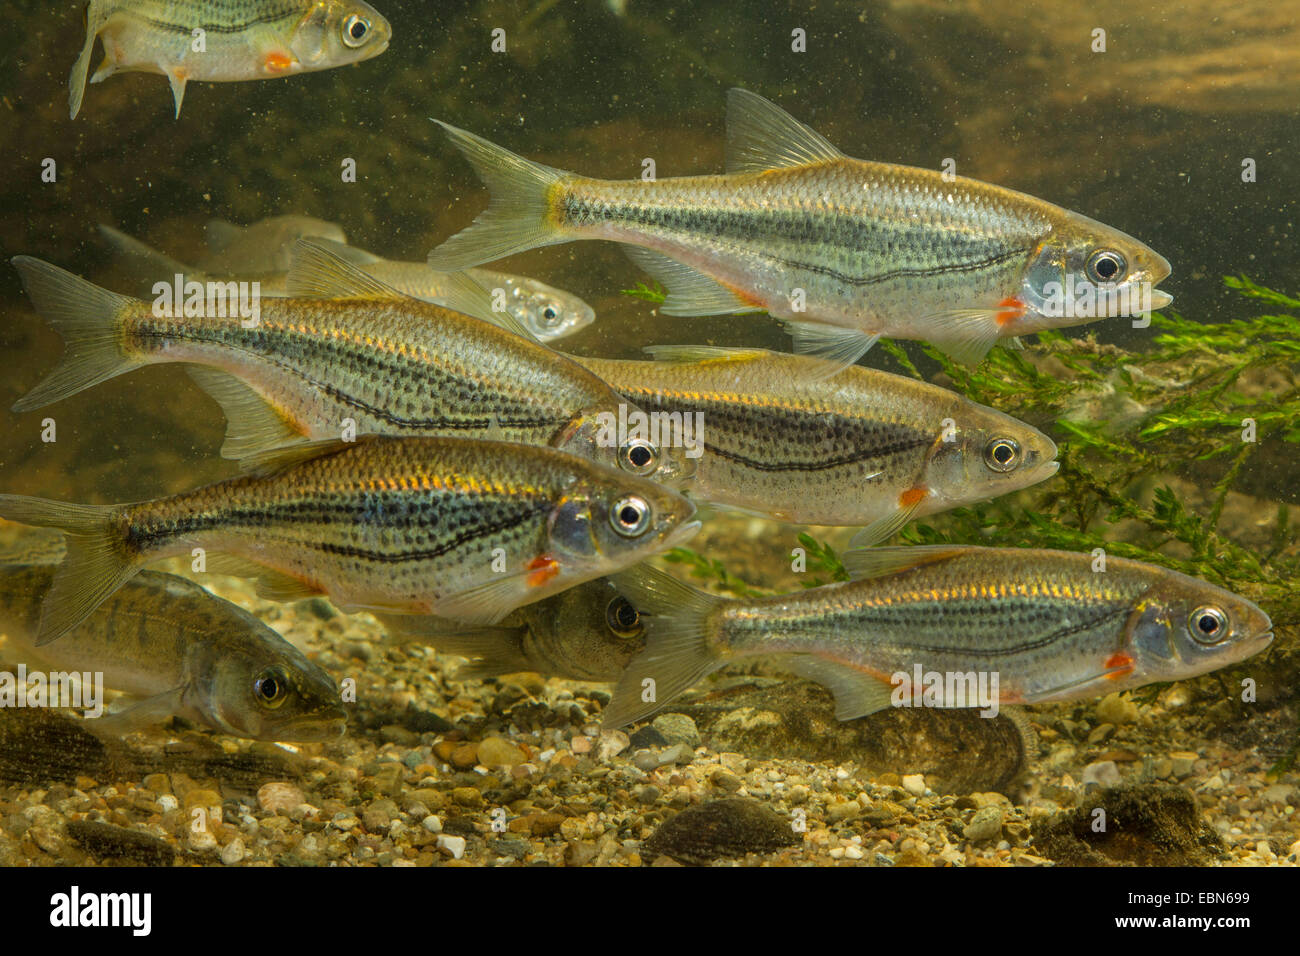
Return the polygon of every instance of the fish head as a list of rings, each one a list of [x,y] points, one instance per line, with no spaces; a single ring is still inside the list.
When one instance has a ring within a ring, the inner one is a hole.
[[[1203,674],[1241,661],[1266,648],[1273,638],[1271,619],[1263,610],[1245,598],[1211,584],[1161,568],[1154,582],[1142,596],[1131,615],[1127,626],[1128,652],[1133,659],[1133,673],[1141,677],[1141,683],[1179,680]]]
[[[520,611],[528,618],[533,640],[546,642],[553,658],[564,660],[572,675],[594,680],[615,680],[621,675],[629,661],[645,647],[645,626],[641,613],[604,578],[580,584],[556,596],[547,604],[527,606]]]
[[[595,318],[594,310],[578,296],[529,278],[510,277],[502,279],[507,311],[539,341],[546,342],[572,334],[591,324]]]
[[[1169,305],[1173,296],[1155,287],[1172,272],[1169,261],[1133,236],[1071,212],[1036,246],[1024,275],[1019,299],[1026,307],[1024,314],[1009,321],[1002,330],[1004,335],[1016,335],[1042,329],[1075,325],[1103,318],[1146,315]]]
[[[683,412],[670,422],[653,421],[638,409],[621,403],[618,412],[606,411],[587,412],[577,417],[553,446],[634,477],[643,477],[672,488],[684,488],[695,477],[698,459],[703,453],[702,425]]]
[[[303,70],[320,70],[365,60],[383,53],[387,49],[392,33],[391,26],[384,16],[362,0],[317,0],[297,24],[288,44]]]
[[[1031,426],[999,411],[970,402],[963,402],[948,415],[927,460],[923,479],[930,503],[927,513],[982,501],[1028,487],[1055,475],[1059,467],[1056,445],[1049,437]]]
[[[289,646],[254,653],[226,650],[212,658],[200,708],[214,725],[233,735],[254,739],[301,742],[323,741],[341,736],[346,728],[346,715],[335,680]]]
[[[592,473],[576,478],[553,508],[548,524],[548,551],[562,569],[569,569],[580,580],[613,572],[652,554],[686,540],[698,530],[699,522],[694,520],[696,506],[682,494],[647,479],[625,476],[602,469],[593,469]]]

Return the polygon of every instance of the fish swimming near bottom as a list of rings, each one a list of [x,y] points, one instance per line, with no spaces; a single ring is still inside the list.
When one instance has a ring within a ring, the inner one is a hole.
[[[646,718],[717,668],[756,656],[774,656],[799,674],[833,691],[838,719],[849,720],[894,706],[989,707],[1098,697],[1152,683],[1185,679],[1237,663],[1267,647],[1273,636],[1270,618],[1250,601],[1210,584],[1155,565],[1110,556],[1100,572],[1092,554],[1030,549],[935,546],[865,549],[842,556],[853,580],[770,597],[733,600],[707,594],[653,569],[639,568],[614,577],[619,590],[646,615],[647,648],[628,665],[604,714],[608,729]]]
[[[408,615],[380,615],[380,619],[396,643],[421,642],[435,647],[439,652],[467,656],[472,661],[455,672],[458,679],[489,677],[525,671],[567,679],[612,682],[618,680],[629,661],[645,647],[645,628],[640,613],[606,578],[584,583],[552,597],[517,609],[495,627],[468,629],[445,619]]]
[[[98,83],[116,73],[132,71],[162,74],[171,84],[178,118],[188,81],[237,81],[266,79],[331,68],[370,59],[386,50],[392,31],[388,21],[364,0],[91,0],[86,11],[86,39],[70,78],[69,108],[72,119],[79,114],[96,39],[103,41],[104,57],[89,83]]]
[[[218,732],[251,739],[302,742],[328,740],[344,733],[347,718],[334,680],[287,641],[251,614],[186,579],[167,573],[144,571],[112,595],[78,627],[56,643],[37,649],[32,642],[38,630],[41,604],[54,577],[63,548],[40,554],[0,554],[0,630],[8,637],[0,658],[50,671],[101,673],[106,687],[139,698],[139,702],[117,714],[92,719],[90,727],[98,733],[125,733],[177,715]]]
[[[264,458],[252,473],[155,501],[111,506],[84,505],[0,494],[0,515],[26,525],[59,528],[67,533],[68,553],[45,598],[36,644],[41,646],[73,629],[148,563],[171,556],[200,554],[211,570],[223,551],[227,571],[258,577],[263,595],[287,601],[325,593],[344,610],[376,610],[455,617],[471,624],[494,624],[515,608],[617,570],[685,540],[696,531],[695,508],[685,497],[648,479],[625,474],[547,447],[465,439],[373,438],[352,442],[313,443]]]

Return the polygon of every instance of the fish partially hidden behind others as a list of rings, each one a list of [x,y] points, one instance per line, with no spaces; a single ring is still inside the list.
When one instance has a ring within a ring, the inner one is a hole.
[[[90,718],[89,728],[100,734],[130,732],[177,715],[218,732],[251,739],[305,742],[331,739],[345,732],[346,716],[336,684],[330,676],[253,615],[182,577],[151,571],[142,572],[105,601],[83,624],[56,643],[35,648],[41,605],[65,551],[57,533],[47,546],[39,535],[28,535],[0,555],[0,630],[7,638],[0,658],[47,671],[102,672],[105,687],[139,699],[130,708],[110,716]]]
[[[1213,585],[1155,565],[1113,557],[1098,571],[1093,554],[1031,549],[939,545],[861,550],[842,556],[853,580],[765,598],[732,600],[705,593],[647,567],[614,576],[616,586],[646,616],[647,648],[629,664],[604,714],[605,727],[615,728],[653,714],[713,670],[757,656],[772,656],[834,692],[838,719],[847,720],[895,706],[977,707],[995,713],[1000,705],[1076,700],[1204,674],[1243,660],[1267,647],[1273,637],[1270,617],[1250,601]]]
[[[519,608],[495,627],[469,628],[447,619],[409,615],[378,615],[394,643],[425,643],[442,653],[464,655],[472,660],[455,672],[458,679],[492,677],[514,672],[529,672],[575,680],[617,681],[629,661],[645,647],[645,629],[640,611],[605,578],[581,584],[551,598]]]
[[[98,83],[115,73],[134,71],[161,74],[169,79],[179,117],[187,81],[241,81],[271,78],[332,68],[365,60],[385,52],[392,34],[388,21],[364,0],[91,0],[86,11],[86,41],[71,73],[69,104],[72,119],[80,110],[96,38],[102,40],[104,57],[89,83]]]
[[[882,336],[929,341],[959,361],[977,363],[998,340],[1120,315],[1142,315],[1169,304],[1173,297],[1152,287],[1170,274],[1169,262],[1142,243],[1115,229],[1025,194],[932,170],[851,159],[770,101],[735,88],[728,95],[727,174],[631,181],[593,180],[529,161],[464,130],[440,123],[491,190],[491,203],[473,224],[428,253],[435,270],[462,269],[537,247],[576,240],[601,239],[627,244],[629,255],[667,287],[664,315],[705,315],[767,311],[793,334],[795,349],[852,365]]]

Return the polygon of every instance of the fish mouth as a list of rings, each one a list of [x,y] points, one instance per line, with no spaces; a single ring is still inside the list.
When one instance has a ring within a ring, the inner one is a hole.
[[[694,537],[703,525],[701,520],[696,519],[684,523],[665,537],[663,541],[664,548],[669,548],[678,546]]]
[[[1152,289],[1150,293],[1151,307],[1151,311],[1158,311],[1169,306],[1173,300],[1173,296],[1169,293],[1163,290],[1157,289]]]

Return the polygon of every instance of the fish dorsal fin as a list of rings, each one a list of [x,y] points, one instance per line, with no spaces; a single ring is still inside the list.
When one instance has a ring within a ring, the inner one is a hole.
[[[727,112],[726,168],[727,173],[757,172],[774,169],[795,167],[843,158],[844,154],[822,136],[797,120],[784,110],[760,96],[740,88],[734,88],[728,91]]]
[[[743,299],[736,291],[725,286],[712,277],[656,251],[624,244],[623,250],[636,266],[654,277],[668,291],[665,300],[659,308],[659,312],[666,315],[700,316],[763,311],[761,306]]]
[[[304,436],[290,419],[269,402],[266,397],[241,380],[221,370],[203,366],[191,366],[187,370],[197,385],[221,406],[227,420],[227,433],[221,450],[222,458],[240,460],[271,450],[304,443]]]
[[[271,477],[307,461],[324,457],[357,447],[368,441],[373,440],[373,436],[362,436],[353,441],[330,439],[315,441],[304,441],[284,447],[277,447],[246,455],[239,460],[240,469],[244,474],[255,477]]]
[[[974,546],[946,545],[879,547],[855,549],[845,552],[840,556],[842,564],[853,580],[860,580],[883,576],[950,559],[977,550]]]
[[[294,243],[292,263],[285,283],[289,297],[320,298],[332,299],[339,298],[401,299],[409,298],[403,293],[385,284],[321,245],[314,239],[299,239]]]
[[[321,248],[356,266],[363,267],[383,262],[382,258],[369,252],[350,245],[346,243],[324,237],[314,236],[309,240]]]
[[[708,346],[682,345],[655,345],[646,347],[642,350],[658,362],[683,364],[710,363],[743,362],[758,360],[772,354],[768,350],[753,348],[732,348]]]

